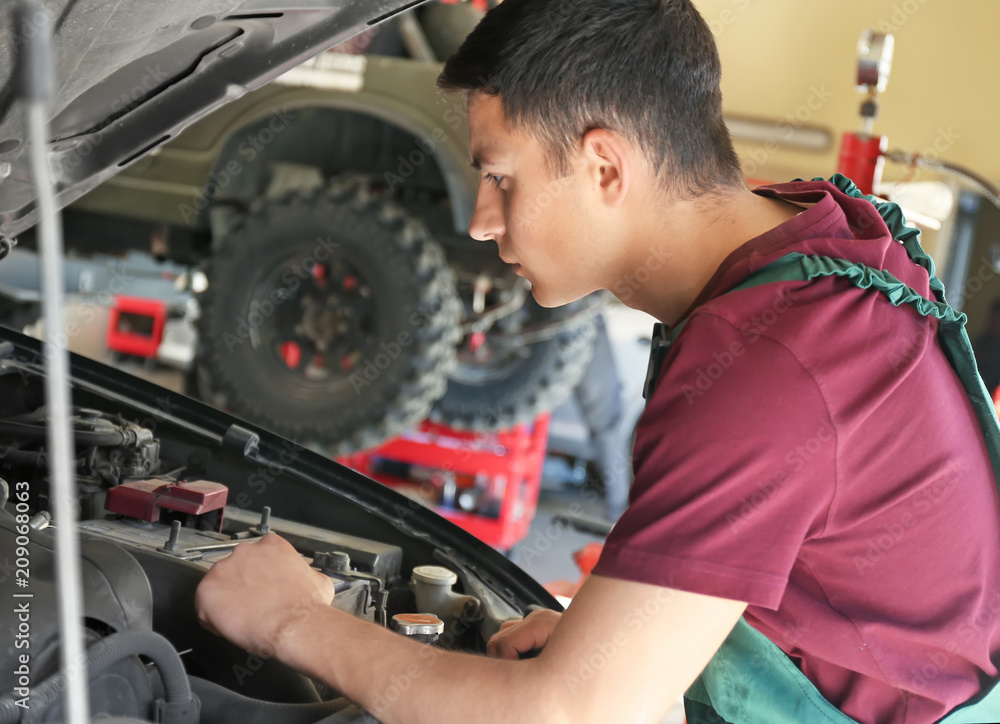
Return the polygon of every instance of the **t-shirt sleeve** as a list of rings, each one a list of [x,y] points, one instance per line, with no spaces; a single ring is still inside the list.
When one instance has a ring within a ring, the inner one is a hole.
[[[635,472],[629,507],[608,537],[595,574],[732,599],[772,609],[779,606],[793,565],[805,540],[822,532],[836,485],[837,436],[819,385],[793,354],[779,342],[757,333],[745,334],[724,319],[711,314],[697,314],[674,343],[637,430],[634,454]]]

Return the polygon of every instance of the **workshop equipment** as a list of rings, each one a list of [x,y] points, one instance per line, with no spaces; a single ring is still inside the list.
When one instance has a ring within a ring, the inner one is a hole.
[[[886,136],[873,135],[873,126],[878,114],[878,94],[885,90],[888,80],[894,44],[893,35],[868,29],[863,32],[858,43],[859,56],[856,83],[858,90],[866,94],[859,113],[863,120],[863,128],[861,133],[847,131],[842,134],[841,146],[837,171],[853,180],[863,194],[872,194],[880,182],[887,143]]]
[[[440,514],[495,548],[506,550],[525,538],[536,511],[551,414],[540,414],[531,424],[520,424],[511,429],[497,432],[468,432],[425,421],[414,431],[403,434],[374,449],[342,457],[338,461],[435,509]]]
[[[109,312],[106,340],[106,346],[109,351],[151,359],[155,359],[163,337],[163,333],[167,318],[168,307],[164,301],[157,299],[135,297],[116,294]]]

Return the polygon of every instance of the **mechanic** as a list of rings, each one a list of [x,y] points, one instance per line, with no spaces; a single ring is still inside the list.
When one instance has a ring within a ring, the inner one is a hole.
[[[602,558],[566,613],[538,612],[504,626],[482,657],[431,649],[331,608],[332,586],[283,540],[271,534],[213,567],[197,591],[202,624],[250,651],[264,651],[347,695],[385,722],[658,722],[684,691],[706,690],[708,671],[721,666],[739,713],[729,721],[852,721],[913,724],[938,720],[996,680],[1000,645],[1000,504],[987,446],[971,402],[934,336],[938,322],[838,277],[784,281],[728,291],[788,251],[825,256],[886,270],[930,300],[930,275],[892,235],[873,204],[841,183],[799,182],[748,191],[722,117],[719,60],[711,30],[687,0],[506,0],[484,18],[441,74],[441,87],[468,94],[471,157],[482,175],[470,234],[497,242],[502,259],[529,281],[542,306],[563,305],[597,289],[628,289],[627,303],[671,325],[687,321],[661,369],[638,432],[630,505],[609,537]],[[750,639],[756,640],[746,665],[714,653]],[[798,696],[784,717],[768,706]],[[519,654],[540,648],[539,656],[517,661]]]

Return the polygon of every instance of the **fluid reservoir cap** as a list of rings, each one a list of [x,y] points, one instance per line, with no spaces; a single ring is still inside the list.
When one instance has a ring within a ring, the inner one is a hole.
[[[425,636],[429,635],[433,636],[440,635],[444,630],[444,624],[442,620],[432,614],[414,613],[395,614],[392,618],[392,628],[400,634],[411,636],[421,635]]]
[[[441,566],[431,565],[414,566],[412,573],[412,579],[415,581],[435,585],[447,585],[449,588],[457,583],[458,579],[457,575],[450,570]]]

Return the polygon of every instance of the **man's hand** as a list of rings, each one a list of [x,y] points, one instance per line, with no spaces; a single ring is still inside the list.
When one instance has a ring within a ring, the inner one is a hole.
[[[329,607],[334,595],[333,583],[327,576],[311,568],[304,558],[285,540],[272,533],[255,541],[238,544],[231,555],[214,565],[198,587],[194,603],[203,626],[248,651],[280,658],[279,645],[295,628],[307,622],[318,611]]]
[[[498,658],[519,659],[520,655],[543,647],[563,614],[547,609],[533,611],[523,619],[506,621],[501,627],[498,633],[491,637],[487,645],[487,655]]]

